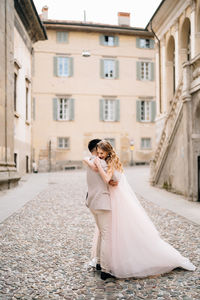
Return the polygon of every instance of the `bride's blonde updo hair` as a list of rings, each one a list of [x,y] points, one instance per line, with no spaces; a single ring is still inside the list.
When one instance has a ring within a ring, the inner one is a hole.
[[[122,164],[119,159],[119,158],[116,153],[112,146],[109,142],[105,140],[101,140],[97,145],[97,149],[98,148],[104,151],[108,154],[105,160],[108,166],[108,172],[111,171],[116,170],[120,172],[123,172],[123,168]]]

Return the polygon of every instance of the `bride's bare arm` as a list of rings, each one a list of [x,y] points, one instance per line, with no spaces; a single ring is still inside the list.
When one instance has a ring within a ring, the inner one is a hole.
[[[89,166],[92,170],[98,172],[98,168],[97,167],[94,163],[90,161],[88,157],[85,157],[83,160],[83,162]]]
[[[112,171],[110,172],[108,172],[106,173],[103,168],[100,162],[100,160],[98,157],[94,159],[96,160],[94,161],[96,166],[97,166],[99,173],[104,181],[104,182],[108,184],[112,177],[113,173]]]

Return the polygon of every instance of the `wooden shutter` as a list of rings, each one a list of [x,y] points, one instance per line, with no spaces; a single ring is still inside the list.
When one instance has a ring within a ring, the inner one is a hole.
[[[104,99],[100,99],[99,102],[99,117],[100,121],[104,121]]]
[[[115,62],[115,77],[116,79],[119,78],[119,62],[117,59]]]
[[[141,62],[137,61],[136,64],[136,76],[137,80],[141,80]]]
[[[73,57],[69,57],[68,60],[69,73],[69,77],[72,77],[74,72],[74,62]]]
[[[154,43],[155,43],[153,39],[150,39],[150,48],[153,49],[154,47]]]
[[[121,100],[117,99],[115,101],[115,121],[120,121],[120,101]]]
[[[150,80],[153,81],[154,79],[154,63],[150,63],[150,73],[151,71],[150,76]]]
[[[140,45],[140,38],[136,38],[136,46],[137,48],[141,48]]]
[[[100,35],[99,38],[100,45],[104,45],[104,35]]]
[[[75,111],[74,107],[74,103],[76,101],[72,98],[70,99],[69,100],[69,120],[74,120],[74,109]]]
[[[136,118],[137,122],[141,122],[141,102],[142,101],[138,100],[136,102]]]
[[[151,122],[155,122],[156,112],[156,101],[151,101]]]
[[[119,46],[119,38],[120,37],[116,36],[114,38],[114,44],[115,46]]]
[[[58,118],[58,99],[57,98],[53,98],[53,120],[57,120]]]
[[[58,64],[58,60],[57,62],[58,57],[54,57],[53,60],[53,72],[54,76],[58,76],[58,66],[57,68]]]
[[[100,59],[100,77],[103,78],[104,78],[104,59]]]

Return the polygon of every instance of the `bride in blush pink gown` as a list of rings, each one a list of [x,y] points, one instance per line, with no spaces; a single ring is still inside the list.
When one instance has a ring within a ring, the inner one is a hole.
[[[118,186],[114,187],[109,185],[112,209],[112,222],[110,240],[110,253],[107,254],[110,267],[110,274],[111,274],[118,278],[134,277],[139,278],[166,273],[178,267],[188,270],[193,271],[197,268],[189,261],[189,259],[183,256],[174,248],[160,237],[159,233],[143,208],[132,189],[128,183],[122,169],[122,166],[113,148],[108,142],[104,140],[98,143],[97,150],[98,156],[94,161],[103,180],[108,183],[111,179],[119,181]],[[102,168],[99,159],[105,159],[108,165],[107,173]],[[94,242],[93,249],[96,249],[96,242]]]

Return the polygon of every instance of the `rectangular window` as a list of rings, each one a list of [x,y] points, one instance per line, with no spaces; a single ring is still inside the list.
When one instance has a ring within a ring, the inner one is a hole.
[[[66,57],[58,57],[57,60],[57,72],[58,76],[62,76],[67,77],[69,76],[69,59]]]
[[[106,35],[104,37],[104,45],[110,46],[114,46],[115,43],[114,36],[110,36]]]
[[[141,149],[151,149],[151,138],[141,138]]]
[[[58,120],[69,120],[69,115],[70,111],[69,106],[70,105],[69,102],[70,102],[69,99],[65,98],[62,98],[58,99]]]
[[[149,62],[141,62],[141,66],[140,64],[141,69],[140,72],[142,81],[143,80],[151,80],[151,63]]]
[[[29,116],[28,115],[28,108],[29,110],[28,102],[29,98],[28,100],[29,96],[28,98],[29,94],[29,89],[30,88],[26,87],[26,121],[27,121]]]
[[[58,31],[57,33],[56,31],[56,38],[58,43],[67,43],[68,37],[68,32],[63,31],[62,33],[62,31]]]
[[[104,60],[104,78],[114,78],[115,76],[115,61],[113,60],[106,60],[108,59]]]
[[[142,39],[141,37],[140,42],[140,48],[150,48],[150,39]]]
[[[109,142],[112,146],[114,149],[115,147],[115,139],[113,138],[105,138],[105,140]]]
[[[152,121],[151,120],[151,102],[149,101],[141,101],[141,106],[140,110],[141,114],[141,121],[148,122]]]
[[[104,100],[104,121],[115,121],[115,100]]]
[[[69,149],[69,138],[63,137],[59,137],[58,140],[58,148],[63,149]]]
[[[17,75],[18,74],[14,73],[14,111],[17,111]]]

